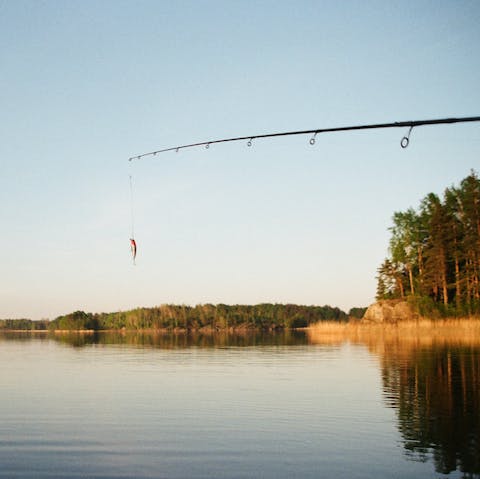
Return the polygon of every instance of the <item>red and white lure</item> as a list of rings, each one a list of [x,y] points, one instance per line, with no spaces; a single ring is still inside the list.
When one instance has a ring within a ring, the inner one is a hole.
[[[137,248],[135,239],[131,238],[130,240],[130,244],[132,256],[133,264],[135,264],[135,260],[137,251]]]

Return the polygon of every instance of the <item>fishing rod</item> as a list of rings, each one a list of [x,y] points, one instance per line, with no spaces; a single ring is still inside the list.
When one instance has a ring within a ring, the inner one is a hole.
[[[416,127],[428,125],[451,124],[457,123],[480,122],[480,116],[472,117],[446,118],[437,119],[405,121],[389,123],[370,124],[362,125],[327,128],[282,132],[263,134],[243,136],[205,141],[166,148],[133,156],[128,159],[129,161],[136,160],[149,156],[154,156],[158,154],[173,151],[178,152],[183,149],[203,146],[208,149],[210,145],[229,142],[247,141],[247,146],[251,148],[253,140],[257,139],[270,138],[299,135],[313,135],[309,141],[310,145],[314,145],[318,134],[326,133],[365,130],[410,127],[407,135],[402,138],[400,144],[402,148],[406,148],[409,144],[411,131]]]

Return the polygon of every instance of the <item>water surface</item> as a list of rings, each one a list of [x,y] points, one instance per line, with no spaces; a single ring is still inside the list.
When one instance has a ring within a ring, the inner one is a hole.
[[[428,343],[389,344],[384,341],[356,342],[349,340],[317,341],[302,333],[230,336],[133,335],[111,334],[56,336],[0,335],[1,386],[0,477],[37,478],[65,477],[126,478],[239,478],[346,477],[353,478],[390,477],[479,477],[480,400],[480,347],[470,344]]]

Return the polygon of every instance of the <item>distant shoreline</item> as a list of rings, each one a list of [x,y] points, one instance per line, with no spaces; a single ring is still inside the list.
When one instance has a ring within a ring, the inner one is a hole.
[[[117,330],[189,331],[194,330],[212,331],[223,330],[247,330],[251,329],[268,330],[305,327],[317,322],[329,320],[338,321],[347,321],[355,312],[360,318],[366,308],[353,308],[348,314],[337,307],[325,306],[268,303],[251,305],[201,304],[194,306],[167,304],[151,307],[142,307],[131,310],[106,313],[93,313],[82,311],[75,311],[50,320],[33,321],[29,319],[0,319],[0,330],[32,330],[67,331],[92,330],[96,331]]]
[[[10,329],[4,328],[0,329],[0,333],[10,333],[49,334],[58,335],[75,333],[80,334],[116,333],[125,334],[137,333],[142,334],[221,334],[225,333],[234,334],[242,334],[253,332],[273,333],[287,331],[299,331],[325,333],[333,333],[363,331],[385,331],[402,333],[411,332],[432,331],[440,333],[445,332],[464,331],[475,332],[480,336],[480,316],[472,316],[471,317],[432,319],[421,317],[417,319],[400,321],[393,323],[380,323],[364,322],[359,320],[341,321],[334,321],[330,320],[317,322],[305,327],[287,327],[277,326],[268,328],[243,325],[226,328],[215,328],[207,326],[199,328],[138,328],[84,329]]]

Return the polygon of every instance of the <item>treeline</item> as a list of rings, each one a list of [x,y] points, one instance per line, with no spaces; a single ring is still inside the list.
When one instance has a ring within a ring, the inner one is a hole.
[[[288,304],[230,305],[218,304],[219,305],[206,304],[196,306],[172,305],[163,305],[151,308],[140,308],[129,311],[108,313],[89,313],[78,311],[61,316],[50,322],[48,328],[52,330],[92,330],[127,329],[131,330],[154,329],[170,329],[197,330],[202,328],[225,329],[256,328],[260,329],[293,328],[305,327],[315,322],[328,320],[345,321],[349,318],[346,313],[336,307],[326,306],[307,306]]]
[[[34,331],[47,330],[50,322],[47,320],[34,321],[29,319],[0,319],[0,330],[19,330]]]
[[[389,249],[390,256],[386,258],[378,269],[377,299],[407,298],[417,305],[423,314],[439,313],[445,316],[466,316],[480,313],[480,180],[473,170],[470,175],[463,179],[458,187],[453,186],[445,190],[442,198],[433,193],[428,194],[420,203],[418,210],[411,208],[404,212],[394,212]]]

